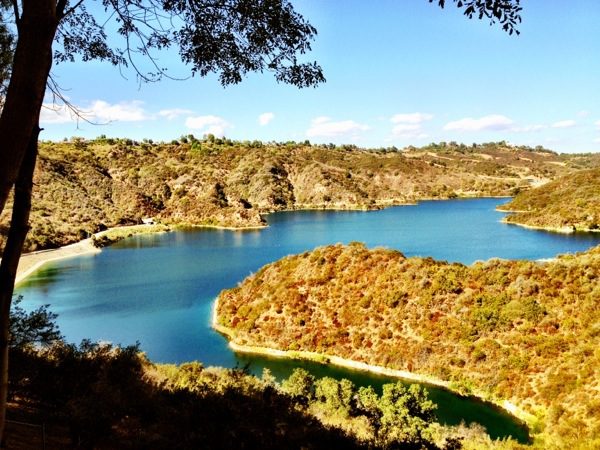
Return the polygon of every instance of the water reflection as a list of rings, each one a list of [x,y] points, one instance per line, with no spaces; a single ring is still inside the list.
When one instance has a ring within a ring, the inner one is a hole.
[[[432,385],[424,384],[432,401],[438,405],[436,412],[437,419],[440,423],[450,425],[457,425],[463,422],[467,424],[475,422],[484,425],[492,438],[502,438],[510,435],[522,443],[526,443],[530,440],[527,427],[510,416],[504,411],[494,405],[472,397],[459,396],[445,389]],[[348,379],[358,386],[373,386],[377,392],[381,393],[383,384],[399,381],[396,379],[368,372],[343,368],[307,361],[274,358],[252,355],[237,354],[237,358],[241,367],[249,365],[249,371],[257,376],[261,376],[263,368],[268,367],[274,376],[279,380],[289,377],[294,369],[300,367],[308,371],[317,377],[329,376],[339,379],[344,378]],[[406,380],[400,380],[407,385],[412,383]]]

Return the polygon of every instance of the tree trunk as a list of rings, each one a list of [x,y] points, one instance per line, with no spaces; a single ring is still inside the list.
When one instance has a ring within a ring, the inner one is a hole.
[[[33,173],[37,154],[37,141],[39,133],[39,118],[52,61],[52,44],[63,12],[64,2],[53,0],[22,0],[20,16],[15,18],[17,26],[17,43],[14,56],[11,76],[0,120],[0,214],[3,210],[9,194],[14,185],[15,191],[10,229],[0,265],[0,444],[4,436],[8,382],[8,362],[9,316],[17,267],[28,228],[29,215],[31,207],[31,194]]]
[[[10,192],[17,178],[33,129],[37,124],[52,60],[52,44],[59,20],[56,9],[56,0],[22,0],[22,12],[17,22],[18,39],[15,51],[11,76],[0,120],[0,213],[2,212]]]
[[[32,132],[25,156],[16,182],[10,229],[0,266],[0,443],[3,442],[7,402],[8,384],[9,324],[9,317],[15,279],[23,244],[29,229],[29,218],[31,207],[31,199],[33,183],[33,175],[36,162],[38,146],[39,127],[37,123]]]

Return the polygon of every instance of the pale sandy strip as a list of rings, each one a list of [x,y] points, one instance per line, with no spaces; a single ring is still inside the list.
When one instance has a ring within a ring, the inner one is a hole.
[[[93,246],[90,238],[79,242],[55,249],[29,253],[21,256],[17,271],[15,283],[19,283],[27,277],[39,269],[45,264],[49,262],[72,257],[96,253],[101,250]]]
[[[24,279],[38,270],[45,264],[49,262],[89,254],[99,253],[101,250],[93,245],[91,237],[78,242],[54,249],[40,251],[23,254],[20,258],[16,276],[15,283],[22,282]],[[124,231],[138,229],[147,225],[134,225],[128,226],[111,228],[93,235],[98,238],[115,230]]]
[[[43,265],[49,262],[89,254],[99,253],[101,249],[95,247],[92,243],[92,239],[89,238],[84,240],[55,249],[45,250],[23,254],[19,261],[15,283],[21,282],[36,271],[40,269]],[[155,230],[146,225],[130,225],[132,226],[113,227],[101,232],[96,233],[93,237],[100,238],[114,231],[122,232],[133,231],[137,231],[135,234],[142,234],[138,232],[143,231],[148,227],[148,233],[155,233],[164,232],[164,230]],[[190,227],[211,228],[242,231],[266,228],[266,226],[237,227],[226,227],[206,225],[202,225],[198,226],[190,225]]]
[[[230,348],[237,352],[263,355],[280,358],[297,359],[302,359],[340,366],[402,379],[419,382],[441,387],[460,395],[461,394],[453,390],[448,382],[431,376],[418,374],[408,371],[387,368],[347,359],[341,357],[306,351],[288,351],[273,349],[266,347],[241,345],[232,341],[236,337],[232,330],[219,324],[217,318],[218,298],[214,301],[212,317],[212,327],[217,331],[228,338]],[[490,402],[499,407],[531,426],[535,423],[536,418],[508,400],[502,400],[488,399],[483,393],[473,392],[473,396],[482,400]]]
[[[204,228],[221,230],[236,231],[248,231],[259,230],[263,229],[268,228],[268,225],[261,225],[241,226],[235,227],[237,226],[224,226],[216,225],[196,224],[178,223],[175,227],[180,229],[191,228]]]
[[[577,232],[600,232],[600,229],[596,229],[578,228],[574,231],[572,227],[561,227],[543,226],[531,225],[523,223],[515,222],[509,222],[505,216],[501,221],[501,222],[506,224],[519,226],[528,229],[548,231],[559,233],[567,234],[571,234]],[[526,210],[508,210],[497,208],[496,207],[496,211],[503,213],[514,213],[516,214],[530,212]]]
[[[515,222],[509,222],[504,218],[500,221],[506,224],[519,226],[525,228],[529,229],[538,230],[548,231],[565,234],[572,234],[576,232],[591,232],[593,233],[600,232],[600,229],[594,229],[578,228],[574,231],[572,227],[561,227],[541,226],[531,225]],[[504,210],[500,212],[505,212]]]

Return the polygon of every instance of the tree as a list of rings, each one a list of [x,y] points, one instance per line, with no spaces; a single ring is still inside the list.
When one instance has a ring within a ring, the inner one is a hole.
[[[346,379],[339,380],[329,377],[324,377],[315,382],[315,397],[328,414],[334,416],[338,416],[344,418],[349,416],[351,409],[352,400],[356,389],[352,382]]]
[[[464,8],[464,15],[471,19],[475,17],[481,20],[485,18],[488,19],[491,26],[497,22],[501,25],[502,29],[512,35],[513,33],[520,34],[516,26],[521,22],[521,11],[520,0],[451,0],[459,8]],[[445,8],[446,0],[429,0],[430,3],[437,2],[441,8]]]
[[[278,81],[302,87],[313,86],[324,81],[321,68],[315,63],[300,63],[297,57],[310,50],[310,43],[317,31],[296,12],[287,0],[78,0],[12,0],[2,6],[11,6],[16,28],[16,43],[10,79],[0,120],[0,208],[1,213],[14,186],[14,195],[11,225],[0,268],[0,440],[2,435],[7,388],[9,327],[8,319],[18,261],[28,227],[33,171],[37,154],[38,121],[52,62],[68,62],[78,56],[85,60],[98,59],[119,66],[131,66],[141,81],[155,81],[167,75],[166,70],[157,65],[157,54],[173,46],[178,47],[182,60],[191,66],[192,72],[204,76],[211,72],[218,73],[223,85],[238,83],[247,72],[272,71]],[[117,28],[117,38],[121,39],[122,47],[112,46],[104,30],[105,23],[88,11],[88,5],[103,7]],[[144,70],[142,61],[150,62],[150,70]],[[53,42],[57,47],[53,53]]]
[[[384,385],[379,405],[381,415],[379,421],[381,427],[378,431],[381,438],[390,441],[398,441],[404,443],[418,443],[422,441],[429,426],[435,418],[434,413],[436,406],[429,400],[427,391],[419,385],[413,384],[407,389],[401,381],[396,383]]]
[[[305,370],[306,369],[296,368],[292,373],[289,378],[283,381],[281,386],[282,391],[290,395],[300,401],[306,404],[314,398],[315,381],[315,377]]]
[[[301,87],[314,86],[324,81],[321,68],[315,63],[300,63],[297,58],[311,49],[310,44],[317,31],[298,14],[287,0],[44,0],[35,2],[28,0],[11,0],[16,28],[16,45],[11,79],[8,87],[5,106],[0,121],[0,135],[5,140],[0,151],[0,213],[16,179],[44,94],[52,61],[59,63],[73,61],[77,56],[86,61],[94,59],[132,68],[141,81],[157,81],[168,75],[166,69],[157,65],[160,52],[173,47],[178,48],[182,61],[191,66],[192,73],[202,76],[216,72],[223,85],[239,83],[248,72],[272,71],[277,80]],[[107,20],[117,27],[117,35],[109,38],[106,33]],[[98,16],[99,5],[105,9],[106,14]]]
[[[58,315],[48,310],[48,305],[44,305],[28,313],[18,305],[22,302],[22,295],[13,301],[10,316],[10,347],[23,349],[37,345],[47,346],[62,339],[58,326],[55,321]]]
[[[73,61],[77,55],[85,61],[96,59],[118,66],[130,66],[141,81],[156,81],[167,75],[165,68],[159,66],[157,58],[161,51],[177,46],[183,62],[191,66],[192,73],[202,76],[216,72],[223,85],[239,83],[248,72],[272,71],[278,81],[301,87],[314,86],[325,81],[321,68],[315,62],[303,63],[297,59],[311,49],[310,44],[316,34],[316,29],[294,10],[288,0],[0,0],[2,18],[12,13],[16,40],[9,81],[0,120],[0,214],[4,209],[10,192],[14,189],[11,224],[0,267],[0,441],[3,433],[8,377],[9,314],[17,266],[28,227],[33,173],[37,156],[38,122],[52,63]],[[465,7],[466,16],[478,15],[500,23],[506,31],[512,33],[520,12],[519,0],[453,0],[458,7]],[[115,25],[116,32],[108,38],[106,28]],[[0,41],[3,51],[13,43]],[[120,39],[121,47],[112,44]],[[445,0],[437,0],[442,8]],[[0,29],[0,35],[10,35]]]
[[[9,80],[12,65],[12,61],[14,50],[14,37],[4,22],[4,15],[2,10],[0,7],[0,108],[3,103],[6,92],[7,84]]]

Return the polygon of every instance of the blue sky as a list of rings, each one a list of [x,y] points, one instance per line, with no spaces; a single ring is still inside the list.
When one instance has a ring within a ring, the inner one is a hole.
[[[59,140],[70,136],[95,137],[99,135],[168,141],[190,132],[199,137],[208,132],[239,140],[310,141],[314,143],[348,143],[366,147],[424,145],[431,142],[454,141],[467,143],[505,140],[513,144],[540,145],[561,152],[600,151],[600,4],[597,0],[531,0],[523,2],[521,36],[511,36],[485,22],[467,19],[451,4],[443,10],[425,0],[381,0],[373,3],[362,0],[295,0],[294,5],[319,31],[308,59],[321,63],[328,81],[317,88],[301,89],[276,83],[270,73],[249,75],[241,84],[222,88],[215,76],[139,85],[132,73],[125,71],[126,79],[116,68],[97,62],[77,62],[54,66],[52,74],[70,101],[102,126],[75,121],[62,108],[54,112],[50,95],[42,115],[43,139]],[[174,52],[162,56],[161,63],[169,67],[171,75],[184,78],[189,74]]]

